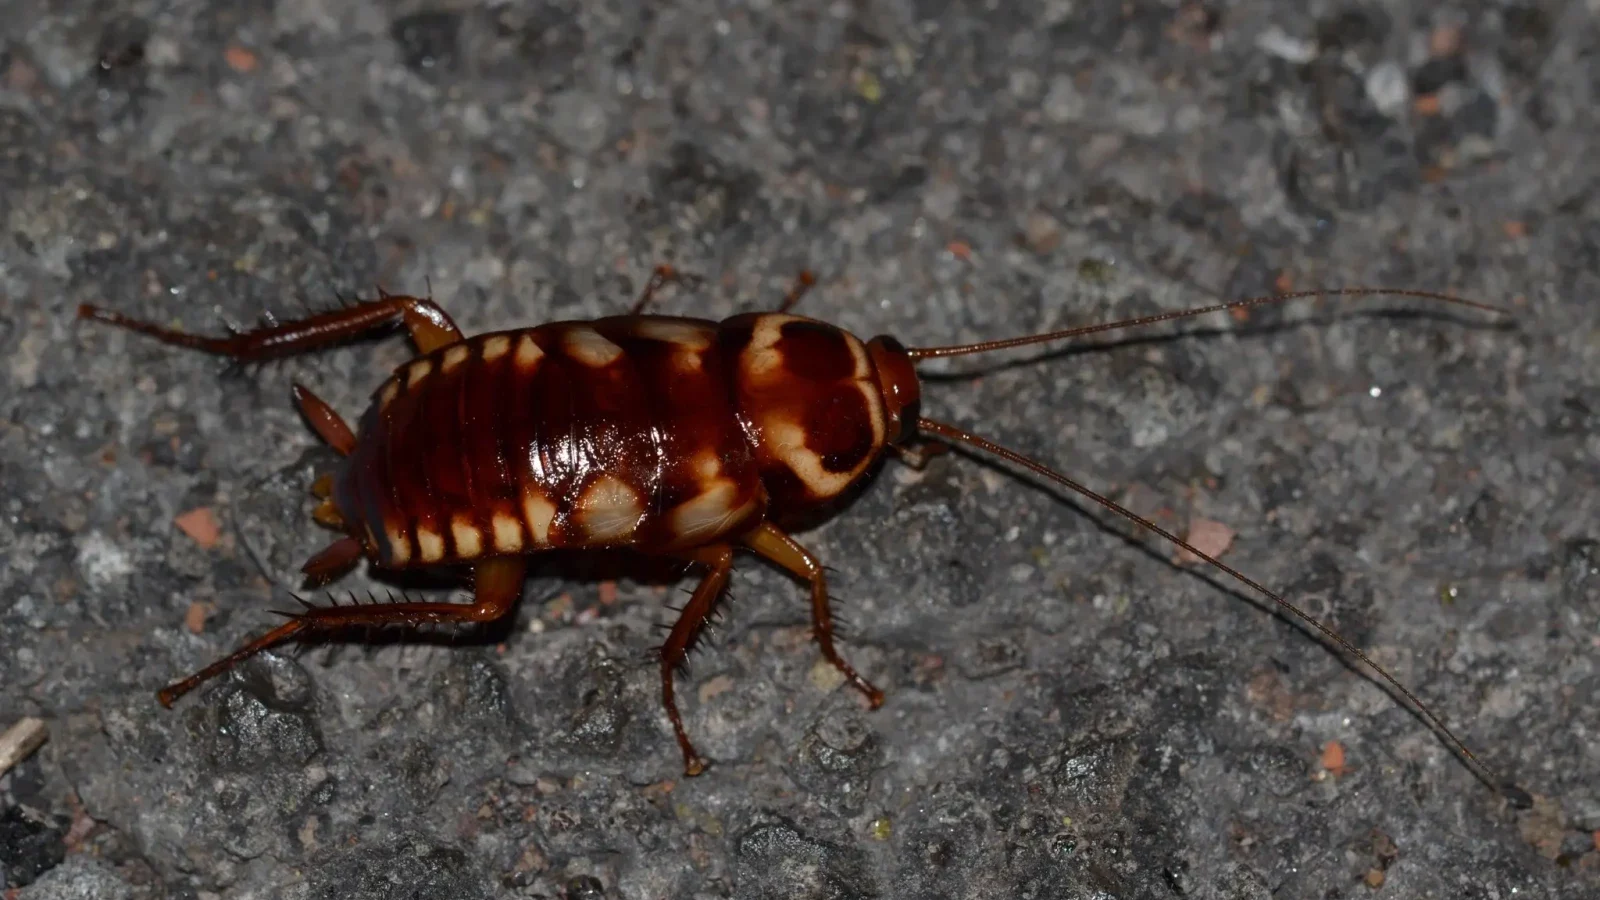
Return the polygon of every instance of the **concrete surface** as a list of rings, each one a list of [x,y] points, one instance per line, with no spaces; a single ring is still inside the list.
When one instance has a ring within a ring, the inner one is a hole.
[[[0,725],[31,714],[50,721],[51,742],[1,781],[5,897],[68,897],[1022,898],[1600,897],[1600,490],[1600,208],[1594,3],[760,2],[270,3],[9,0],[0,31]],[[301,378],[351,418],[409,346],[396,336],[224,379],[220,362],[72,320],[80,301],[210,331],[384,287],[434,293],[469,331],[624,310],[656,261],[707,276],[662,308],[710,317],[773,305],[801,266],[821,277],[802,310],[857,331],[932,345],[1165,310],[1273,288],[1371,283],[1458,291],[1516,308],[1518,327],[1404,301],[1293,307],[932,368],[926,410],[1029,452],[1183,531],[1195,517],[1236,532],[1227,560],[1293,597],[1386,663],[1538,804],[1516,811],[1479,783],[1414,716],[1321,644],[1130,530],[968,456],[944,455],[919,474],[892,461],[850,509],[803,538],[835,571],[854,661],[890,693],[874,714],[816,662],[799,585],[743,559],[721,633],[683,682],[688,724],[716,767],[685,781],[647,657],[679,585],[610,564],[551,566],[533,578],[516,620],[482,635],[274,654],[164,711],[153,692],[275,622],[298,563],[328,539],[310,520],[309,482],[330,460],[289,404],[288,383]]]

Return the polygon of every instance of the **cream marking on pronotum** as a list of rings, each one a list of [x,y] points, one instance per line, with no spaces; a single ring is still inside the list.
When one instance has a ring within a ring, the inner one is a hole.
[[[782,326],[791,322],[805,321],[798,316],[769,314],[757,318],[750,342],[741,364],[745,376],[756,382],[769,382],[781,379],[785,370],[783,354],[775,347],[782,337]]]
[[[768,419],[763,429],[775,455],[817,496],[833,496],[848,488],[856,477],[856,471],[830,472],[824,466],[821,456],[806,445],[808,434],[804,427],[782,414]]]

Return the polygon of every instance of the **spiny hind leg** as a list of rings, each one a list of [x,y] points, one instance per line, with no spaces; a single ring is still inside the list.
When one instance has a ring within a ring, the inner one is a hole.
[[[706,565],[710,569],[699,583],[684,607],[660,650],[663,702],[677,741],[683,754],[685,775],[695,776],[704,772],[708,764],[694,748],[688,737],[675,701],[674,677],[706,625],[717,598],[727,585],[732,567],[732,547],[724,544],[699,548],[680,554],[683,558]]]
[[[428,624],[458,624],[494,621],[504,616],[520,598],[527,561],[525,556],[506,556],[487,559],[474,567],[474,602],[470,604],[439,602],[409,602],[363,605],[314,607],[292,614],[289,621],[254,639],[227,656],[192,675],[161,690],[157,696],[163,705],[169,707],[179,698],[204,682],[224,673],[256,654],[297,635],[353,627],[416,626]]]
[[[816,558],[786,534],[769,523],[764,523],[740,539],[743,544],[756,553],[810,583],[812,594],[812,612],[814,636],[824,657],[866,696],[872,708],[878,708],[884,702],[884,694],[861,676],[836,650],[833,639],[833,621],[823,568]]]
[[[380,289],[380,303],[386,302],[398,304],[401,310],[401,317],[414,343],[422,354],[426,354],[461,341],[463,336],[460,330],[446,312],[430,298],[422,298],[400,295],[389,295]]]
[[[87,318],[131,330],[169,344],[232,358],[241,362],[254,362],[295,354],[335,344],[403,322],[420,351],[427,353],[461,340],[462,334],[447,314],[430,299],[380,292],[380,298],[295,320],[267,325],[226,337],[211,337],[171,329],[87,304],[78,307],[78,318]]]

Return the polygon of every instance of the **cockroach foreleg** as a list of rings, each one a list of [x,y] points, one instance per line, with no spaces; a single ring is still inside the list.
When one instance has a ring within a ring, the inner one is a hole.
[[[352,627],[418,626],[428,624],[457,624],[490,622],[503,617],[521,596],[528,558],[521,556],[501,556],[479,562],[474,568],[474,602],[470,604],[439,602],[411,602],[342,606],[312,607],[289,615],[290,620],[198,672],[161,690],[157,696],[163,705],[169,707],[179,698],[204,682],[228,671],[250,657],[303,632],[331,631]]]
[[[687,559],[707,565],[710,570],[701,581],[682,610],[667,639],[660,649],[663,703],[684,757],[685,775],[694,776],[704,772],[708,764],[695,750],[687,735],[675,700],[674,677],[702,632],[719,596],[727,585],[732,567],[732,549],[726,544],[703,547],[683,554]]]
[[[812,591],[812,612],[814,635],[824,657],[866,696],[872,708],[878,708],[885,701],[883,692],[864,679],[836,650],[833,640],[833,621],[823,567],[816,558],[786,534],[768,522],[763,524],[741,538],[741,542],[754,552],[809,583]]]
[[[802,270],[797,275],[794,282],[777,309],[778,313],[786,313],[790,310],[800,301],[816,282],[814,274],[808,270]]]
[[[204,336],[168,328],[86,304],[79,306],[78,317],[92,319],[144,334],[165,343],[229,357],[242,362],[262,361],[328,346],[399,323],[404,323],[420,351],[427,353],[461,340],[461,333],[446,313],[430,299],[381,293],[379,299],[296,320],[274,324],[225,337]]]
[[[348,425],[338,413],[308,389],[295,382],[292,389],[294,397],[303,414],[320,437],[341,455],[348,456],[355,448],[356,438]]]

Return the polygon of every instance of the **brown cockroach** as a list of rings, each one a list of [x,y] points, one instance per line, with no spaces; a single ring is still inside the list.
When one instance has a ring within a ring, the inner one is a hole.
[[[1413,706],[1480,779],[1518,806],[1528,801],[1525,791],[1496,779],[1419,699],[1359,649],[1281,596],[1165,529],[1045,466],[958,427],[920,416],[919,360],[977,354],[1297,299],[1392,295],[1506,313],[1497,307],[1435,292],[1360,288],[1285,293],[1031,335],[952,346],[908,348],[889,335],[863,340],[838,327],[788,312],[815,280],[804,272],[775,312],[743,314],[717,321],[642,313],[662,285],[681,276],[660,265],[629,315],[561,322],[465,337],[433,299],[379,292],[378,299],[221,338],[177,331],[84,304],[78,316],[131,329],[168,343],[250,362],[309,351],[403,322],[420,352],[378,388],[356,431],[312,392],[295,383],[293,397],[314,430],[344,458],[336,472],[318,479],[316,520],[344,534],[302,567],[314,581],[330,581],[365,559],[379,569],[470,565],[475,602],[405,602],[308,608],[227,656],[158,693],[164,705],[266,648],[293,637],[349,627],[488,622],[503,617],[520,597],[530,555],[554,549],[626,548],[701,565],[707,569],[659,650],[663,702],[689,776],[707,767],[686,733],[674,697],[674,675],[698,638],[729,579],[735,548],[750,550],[810,585],[813,635],[823,655],[876,709],[885,697],[836,650],[824,566],[776,523],[780,518],[823,511],[859,484],[889,449],[916,457],[907,442],[921,435],[965,444],[1022,467],[1148,529],[1265,597],[1377,673]]]

